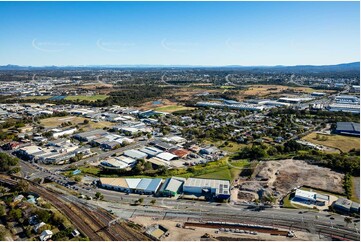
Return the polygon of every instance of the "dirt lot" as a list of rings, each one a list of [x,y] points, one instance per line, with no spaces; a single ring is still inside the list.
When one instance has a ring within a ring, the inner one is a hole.
[[[67,116],[63,117],[55,117],[43,119],[39,122],[47,128],[53,128],[57,127],[63,123],[68,122],[70,122],[75,125],[76,124],[83,123],[86,118],[73,116]]]
[[[258,192],[265,186],[269,192],[276,191],[282,196],[286,194],[296,187],[306,185],[317,189],[321,189],[333,192],[343,193],[344,191],[342,186],[342,182],[344,175],[333,171],[327,168],[311,165],[304,161],[288,159],[287,160],[267,161],[261,162],[255,171],[253,181],[245,182],[241,185],[241,190],[244,190]]]
[[[314,91],[314,89],[306,87],[291,87],[279,85],[251,85],[253,86],[249,86],[249,88],[243,92],[242,93],[247,96],[248,95],[255,95],[264,96],[272,94],[276,94],[287,91],[299,93],[310,93]]]

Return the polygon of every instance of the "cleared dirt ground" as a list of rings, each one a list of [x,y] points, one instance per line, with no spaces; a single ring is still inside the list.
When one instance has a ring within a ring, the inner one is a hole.
[[[153,224],[159,224],[167,228],[169,232],[169,236],[160,240],[171,241],[200,241],[202,236],[206,233],[210,234],[215,241],[214,237],[228,237],[228,241],[240,239],[247,240],[259,240],[275,241],[306,240],[317,240],[317,237],[307,233],[299,232],[296,233],[297,238],[288,238],[284,236],[274,236],[267,234],[260,233],[257,235],[239,234],[220,232],[217,234],[215,233],[216,229],[204,228],[185,229],[176,227],[177,222],[172,220],[154,220],[149,217],[137,217],[129,219],[137,223],[147,227]]]
[[[287,194],[289,191],[298,186],[310,186],[314,188],[326,190],[332,192],[343,193],[344,191],[342,184],[344,175],[331,170],[331,169],[308,164],[307,162],[299,160],[287,159],[288,160],[266,161],[260,163],[255,172],[255,178],[264,180],[270,188],[274,188],[283,195]]]

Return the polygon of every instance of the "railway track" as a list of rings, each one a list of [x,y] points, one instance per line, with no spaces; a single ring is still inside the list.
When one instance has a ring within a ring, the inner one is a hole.
[[[287,236],[288,232],[289,231],[284,231],[274,228],[261,228],[244,226],[227,224],[221,224],[219,223],[215,224],[203,223],[185,222],[184,225],[184,227],[196,227],[211,228],[216,229],[223,228],[236,229],[252,231],[258,232],[271,234],[272,235],[276,235]]]
[[[92,240],[148,240],[148,238],[142,234],[123,224],[115,223],[108,227],[108,223],[115,218],[104,210],[86,208],[86,206],[78,202],[69,200],[72,207],[80,211],[82,215],[81,219],[72,211],[66,202],[53,194],[55,193],[30,182],[32,190],[47,199],[51,202],[68,217],[72,220],[75,226]],[[185,211],[186,212],[171,212],[161,215],[155,211],[150,213],[152,211],[146,211],[148,216],[160,216],[168,219],[182,217],[190,219],[215,221],[234,222],[238,223],[241,222],[254,223],[262,225],[271,225],[275,227],[290,230],[310,232],[328,237],[337,236],[344,239],[360,241],[360,234],[342,226],[334,225],[331,227],[329,223],[320,221],[316,222],[311,220],[304,219],[302,222],[298,220],[290,218],[273,218],[265,216],[258,216],[255,214],[242,214],[242,218],[237,214],[227,214],[217,215],[207,212],[202,213]],[[12,185],[16,185],[16,181],[1,176],[0,181]],[[96,226],[97,230],[93,230],[82,220],[86,218]],[[145,216],[144,213],[137,216]],[[104,232],[100,236],[98,232]],[[15,177],[21,179],[23,178]]]
[[[98,208],[94,209],[95,208],[89,209],[84,205],[71,200],[65,201],[60,194],[53,195],[55,192],[39,186],[37,184],[30,182],[29,190],[38,194],[46,199],[50,202],[72,221],[73,224],[84,234],[92,240],[99,241],[109,240],[112,241],[119,241],[128,240],[132,241],[139,240],[145,241],[150,239],[137,231],[135,231],[126,225],[115,223],[108,227],[108,223],[116,218],[106,211],[102,211]],[[13,186],[17,184],[17,181],[4,177],[0,177],[0,182],[2,182]]]
[[[109,228],[113,233],[114,234],[120,237],[118,240],[140,240],[144,241],[145,240],[149,240],[149,238],[141,233],[137,231],[135,231],[127,225],[121,224],[115,221],[115,222],[110,225]],[[110,221],[114,221],[115,217],[108,213],[97,210],[96,213],[99,219],[101,219],[108,224]]]
[[[293,219],[261,217],[257,217],[249,215],[244,215],[240,218],[239,216],[235,217],[237,215],[223,215],[221,219],[220,216],[216,216],[211,214],[201,214],[203,215],[196,218],[191,218],[195,221],[199,221],[200,219],[204,221],[232,222],[239,223],[254,223],[262,225],[270,225],[274,227],[290,230],[308,232],[325,236],[330,238],[335,235],[336,235],[345,239],[360,241],[360,234],[346,229],[344,228],[335,226],[331,227],[329,223],[325,223],[319,222],[315,223],[311,221],[305,219],[304,222],[298,221]],[[166,215],[167,218],[177,218],[177,215]],[[152,216],[151,214],[148,216]]]
[[[78,216],[71,208],[71,206],[76,209],[77,209],[77,205],[71,204],[70,206],[65,202],[59,199],[54,195],[49,192],[45,191],[44,190],[34,186],[31,186],[30,189],[31,190],[36,193],[43,197],[53,204],[58,209],[67,217],[68,217],[75,226],[91,240],[97,240],[95,241],[105,240],[104,236],[99,235],[91,226],[84,221],[90,221],[95,222],[94,218],[89,217],[87,213],[82,213],[81,212],[82,216]]]

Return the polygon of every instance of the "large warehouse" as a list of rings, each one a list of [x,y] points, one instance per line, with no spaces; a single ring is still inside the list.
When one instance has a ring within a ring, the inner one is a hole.
[[[337,126],[335,132],[341,134],[350,135],[359,136],[360,134],[360,125],[359,123],[349,122],[337,122]]]
[[[150,194],[155,194],[158,190],[162,182],[162,179],[158,178],[153,179],[145,178],[139,179],[141,178],[100,178],[100,183],[99,185],[104,188],[109,189],[125,192],[139,193]]]
[[[204,179],[199,178],[188,178],[183,185],[183,192],[186,194],[198,195],[202,195],[208,197],[213,197],[221,199],[229,199],[230,195],[230,182],[227,180]]]

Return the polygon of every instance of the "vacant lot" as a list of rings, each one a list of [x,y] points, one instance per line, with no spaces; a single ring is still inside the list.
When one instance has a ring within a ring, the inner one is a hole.
[[[191,110],[195,109],[191,107],[187,107],[180,105],[166,105],[168,106],[163,106],[155,108],[155,111],[164,112],[168,112],[170,113],[178,111],[187,110]]]
[[[66,127],[76,126],[74,125],[80,125],[79,129],[80,128],[84,131],[86,131],[96,129],[101,129],[105,127],[109,127],[114,126],[114,123],[113,123],[106,121],[101,121],[97,122],[89,121],[89,123],[88,124],[84,124],[84,120],[88,119],[87,118],[74,116],[66,116],[64,117],[55,117],[43,119],[40,122],[44,127],[49,128],[53,128],[60,127],[61,124],[71,122],[71,125]]]
[[[343,179],[344,175],[331,170],[327,168],[311,165],[304,161],[299,160],[287,159],[288,160],[267,161],[261,162],[255,172],[256,178],[264,180],[270,188],[275,188],[279,192],[284,195],[296,187],[306,185],[318,189],[338,193],[344,193],[343,184]]]
[[[206,145],[212,145],[212,144],[216,146],[220,149],[227,152],[231,153],[235,153],[238,152],[243,148],[247,146],[246,144],[241,144],[236,142],[230,141],[228,141],[228,146],[227,144],[226,146],[224,141],[213,141],[208,139],[204,139],[202,142]]]
[[[81,123],[83,123],[86,118],[73,116],[67,116],[65,117],[55,117],[43,119],[40,122],[41,124],[47,128],[54,128],[59,126],[63,123],[70,122],[74,125]]]
[[[29,96],[27,97],[22,98],[28,100],[34,99],[37,100],[45,100],[51,98],[51,96]]]
[[[357,149],[360,147],[360,139],[359,137],[355,137],[340,135],[319,135],[320,139],[316,139],[318,133],[314,132],[302,138],[303,139],[309,142],[326,146],[338,149],[342,151],[343,152],[347,152],[354,148]],[[324,137],[325,140],[321,139]]]
[[[79,100],[80,101],[85,101],[83,100],[94,102],[92,101],[103,100],[105,99],[109,96],[105,95],[95,95],[89,96],[81,95],[78,95],[74,96],[68,96],[64,99],[66,100],[75,101]]]

